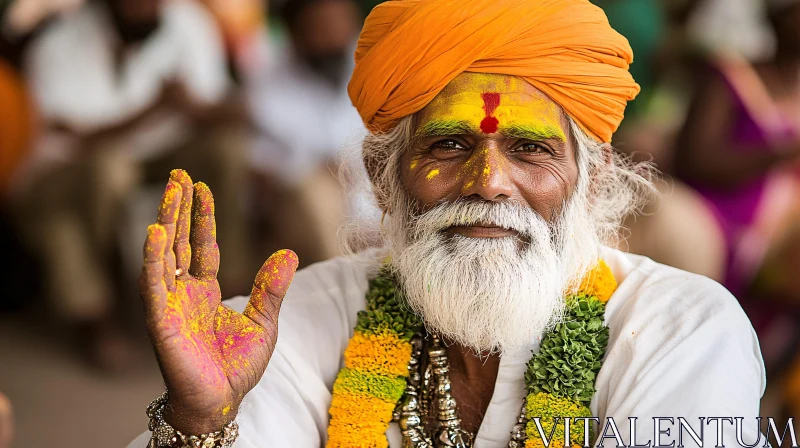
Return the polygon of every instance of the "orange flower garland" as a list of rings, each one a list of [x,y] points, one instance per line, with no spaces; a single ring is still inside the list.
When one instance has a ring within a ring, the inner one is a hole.
[[[328,430],[327,448],[350,447],[387,447],[388,443],[385,434],[397,403],[403,395],[412,350],[410,339],[423,328],[421,321],[402,306],[403,300],[394,280],[386,268],[371,283],[367,296],[367,309],[360,312],[354,333],[344,354],[345,366],[339,373],[333,387],[333,397],[330,409],[331,418]]]

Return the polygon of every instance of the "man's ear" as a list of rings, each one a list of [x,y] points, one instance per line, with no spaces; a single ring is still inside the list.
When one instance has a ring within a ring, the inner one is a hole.
[[[362,151],[362,160],[375,197],[376,203],[385,216],[388,211],[388,199],[386,189],[380,181],[380,175],[386,168],[387,163],[378,159],[374,154],[369,154],[365,151]]]
[[[379,150],[375,152],[367,150],[368,145],[366,143],[362,149],[362,161],[371,184],[376,201],[378,206],[384,214],[391,213],[390,206],[388,186],[383,184],[385,183],[384,174],[388,168],[389,160],[388,162],[389,154],[384,150]],[[412,134],[417,118],[415,113],[408,122],[406,117],[399,122],[397,126],[404,126],[407,133]],[[403,152],[412,145],[411,137],[405,136],[402,142],[396,141],[395,144],[401,146]],[[368,139],[375,136],[373,135],[365,137]]]
[[[381,167],[379,162],[375,159],[374,155],[367,154],[367,151],[362,151],[362,160],[367,174],[370,182],[373,188],[376,188],[376,184],[377,182]]]

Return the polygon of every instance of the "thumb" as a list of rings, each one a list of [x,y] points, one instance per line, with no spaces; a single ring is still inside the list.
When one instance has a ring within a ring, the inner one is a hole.
[[[244,311],[244,315],[251,319],[269,332],[277,330],[277,319],[280,306],[293,278],[298,265],[297,255],[292,250],[280,250],[271,255],[265,262],[259,271],[255,279],[249,302]]]

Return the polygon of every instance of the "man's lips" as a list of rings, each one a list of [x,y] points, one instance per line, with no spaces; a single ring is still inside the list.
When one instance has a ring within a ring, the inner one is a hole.
[[[451,226],[445,229],[445,233],[452,235],[457,234],[470,238],[493,238],[514,237],[518,237],[521,235],[517,231],[490,224],[475,224],[477,225],[461,226]]]

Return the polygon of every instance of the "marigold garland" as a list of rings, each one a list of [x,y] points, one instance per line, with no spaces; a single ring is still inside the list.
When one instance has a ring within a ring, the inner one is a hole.
[[[380,448],[389,447],[385,434],[392,417],[392,413],[404,390],[411,353],[410,339],[423,330],[423,323],[405,305],[402,293],[389,269],[385,267],[370,283],[367,295],[367,308],[359,313],[355,330],[344,354],[345,364],[334,383],[327,443],[327,448],[350,447]],[[527,419],[525,448],[545,448],[534,419],[538,418],[542,428],[552,448],[565,448],[563,418],[590,417],[589,404],[595,391],[594,383],[604,357],[610,331],[604,324],[605,305],[617,288],[617,283],[608,265],[602,260],[585,275],[576,293],[566,297],[567,309],[564,320],[542,338],[539,351],[532,356],[525,374],[527,393],[524,405]],[[584,428],[582,424],[570,424],[570,446],[576,448],[584,444]]]
[[[359,331],[354,333],[345,352],[345,366],[349,368],[389,376],[408,376],[407,366],[411,356],[411,346],[409,342],[398,337],[396,333],[387,330],[382,332],[366,335]]]
[[[564,448],[564,438],[565,428],[562,422],[565,417],[572,419],[576,417],[591,417],[591,412],[588,407],[577,403],[572,400],[558,397],[547,393],[540,392],[529,394],[526,399],[526,413],[530,419],[526,428],[527,437],[525,448],[546,448],[542,438],[539,433],[533,416],[538,417],[546,439],[550,442],[549,448]],[[570,428],[570,447],[583,447],[584,431],[583,425],[574,425],[571,421]],[[558,425],[554,424],[556,418],[560,419]]]
[[[617,288],[617,282],[610,268],[604,260],[600,259],[596,267],[585,275],[578,289],[579,293],[592,296],[596,296],[601,302],[606,303],[610,298]]]
[[[384,269],[370,283],[367,295],[367,308],[359,313],[355,330],[344,354],[344,368],[340,371],[334,384],[327,444],[327,448],[350,447],[388,447],[385,432],[392,417],[392,413],[404,390],[412,348],[410,342],[411,338],[422,330],[422,322],[404,306],[404,300],[394,278],[388,269]]]

